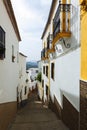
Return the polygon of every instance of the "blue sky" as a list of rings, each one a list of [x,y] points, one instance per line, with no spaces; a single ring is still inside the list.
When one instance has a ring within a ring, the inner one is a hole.
[[[33,60],[35,61],[40,60],[41,55],[42,45],[41,36],[44,29],[45,25],[46,24],[49,12],[52,0],[11,0],[12,2],[13,7],[15,15],[19,29],[22,41],[20,43],[20,47],[19,51],[28,56],[27,61]]]

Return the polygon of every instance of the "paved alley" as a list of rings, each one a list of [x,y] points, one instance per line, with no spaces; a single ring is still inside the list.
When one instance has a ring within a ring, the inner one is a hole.
[[[35,92],[31,94],[29,98],[28,104],[23,108],[19,111],[12,125],[10,126],[9,130],[68,130],[68,128],[59,120],[58,119],[55,114],[56,113],[53,113],[50,109],[49,110],[46,106],[42,105],[42,102],[38,100],[37,95]]]

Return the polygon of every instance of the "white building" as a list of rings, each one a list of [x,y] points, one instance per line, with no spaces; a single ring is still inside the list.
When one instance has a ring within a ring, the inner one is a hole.
[[[19,48],[19,41],[21,40],[19,32],[15,18],[12,6],[10,0],[0,0],[0,129],[2,130],[6,130],[7,128],[7,127],[12,120],[15,114],[16,114],[17,108],[17,89],[19,76],[19,72],[18,68],[19,66],[18,60]]]
[[[79,104],[80,96],[79,92],[80,90],[79,86],[80,72],[80,7],[79,0],[53,0],[52,3],[49,15],[48,20],[43,33],[42,36],[43,49],[41,53],[42,55],[42,59],[43,63],[42,68],[42,82],[44,89],[44,102],[50,102],[50,107],[56,111],[57,111],[57,114],[65,123],[71,130],[77,130],[79,126],[79,116],[80,108]]]
[[[32,90],[36,88],[37,81],[36,80],[38,73],[38,68],[30,68],[27,70],[28,74],[29,84],[29,89]]]
[[[37,81],[38,94],[40,100],[43,100],[43,91],[44,93],[42,85],[42,81],[41,81]],[[42,80],[42,60],[40,60],[36,63],[38,63],[38,67],[39,73],[38,72],[39,76],[41,73],[41,80]]]
[[[29,91],[28,77],[28,74],[26,72],[26,56],[24,54],[20,53],[19,54],[19,84],[17,90],[18,90],[17,94],[18,100],[18,104],[19,106],[23,106],[27,103]]]
[[[38,66],[38,72],[42,72],[42,61],[40,60],[37,62]]]

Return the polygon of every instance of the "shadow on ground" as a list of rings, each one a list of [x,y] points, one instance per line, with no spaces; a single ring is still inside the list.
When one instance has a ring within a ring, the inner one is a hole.
[[[37,92],[35,91],[36,92],[32,92],[29,97],[28,102],[26,106],[19,110],[14,120],[13,125],[12,123],[9,129],[10,130],[68,130],[68,128],[63,124],[61,120],[58,119],[58,118],[47,106],[43,105],[43,103],[42,102],[38,100]]]

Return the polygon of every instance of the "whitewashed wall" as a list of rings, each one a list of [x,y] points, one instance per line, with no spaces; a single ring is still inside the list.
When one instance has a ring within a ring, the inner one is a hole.
[[[0,103],[11,102],[16,101],[17,99],[17,91],[16,93],[17,89],[16,91],[18,84],[18,75],[19,77],[18,72],[19,74],[17,59],[17,53],[19,50],[19,45],[18,40],[15,33],[12,25],[6,10],[2,0],[0,0],[0,26],[3,28],[6,33],[6,37],[5,41],[6,39],[5,45],[6,43],[6,49],[5,58],[4,60],[0,60]],[[14,55],[16,58],[15,57],[15,61],[13,64],[12,59],[12,45],[14,45]]]
[[[42,67],[42,80],[44,80],[44,87],[43,85],[44,91],[44,96],[43,94],[44,98],[44,102],[45,101],[47,100],[46,91],[46,84],[49,88],[49,80],[47,76],[46,75],[46,66],[49,66],[48,62],[46,63],[43,62]],[[43,66],[45,66],[45,75],[43,72]]]
[[[80,100],[79,93],[79,88],[80,70],[80,13],[79,4],[79,0],[72,0],[71,3],[71,30],[72,34],[71,38],[64,38],[65,42],[70,44],[70,48],[66,48],[64,45],[63,41],[57,41],[55,45],[55,49],[56,49],[55,53],[51,54],[50,55],[50,70],[51,68],[51,63],[54,62],[55,64],[55,77],[53,81],[50,77],[50,92],[52,100],[54,101],[54,95],[55,95],[58,101],[61,106],[62,107],[63,107],[62,104],[63,103],[62,100],[63,95],[67,96],[66,97],[77,110],[79,111],[79,98]],[[53,21],[59,2],[58,0],[57,2],[56,7],[53,15],[51,23],[47,30],[43,39],[43,44],[46,41],[49,30],[52,34],[53,28]],[[45,87],[47,83],[47,78],[43,73],[43,69],[42,72],[42,79],[44,79],[44,101],[46,97],[46,91]],[[46,65],[45,61],[44,63],[43,61],[43,66]],[[50,71],[51,73],[51,70]]]
[[[31,69],[27,70],[28,74],[29,84],[29,89],[32,90],[36,88],[37,80],[35,80],[37,77],[38,73],[35,72],[38,71],[39,73],[39,69],[37,68],[29,68]],[[31,80],[32,77],[33,80]]]
[[[55,78],[53,81],[51,78],[50,88],[52,99],[54,98],[53,96],[55,95],[57,99],[61,106],[62,106],[62,95],[64,94],[65,96],[78,111],[79,111],[79,87],[80,71],[80,49],[76,49],[78,50],[72,51],[72,52],[65,55],[61,57],[56,59],[54,63],[55,63]]]
[[[56,52],[53,57],[52,59],[51,57],[51,62],[53,62],[54,60],[55,66],[55,78],[53,81],[51,78],[50,83],[50,91],[52,99],[53,101],[54,99],[54,95],[55,95],[57,99],[61,106],[62,108],[62,96],[65,95],[65,96],[78,111],[79,111],[79,102],[80,98],[79,93],[79,88],[80,70],[80,18],[79,5],[79,1],[73,0],[71,2],[71,31],[72,33],[71,38],[66,38],[64,39],[66,43],[70,43],[71,47],[70,48],[66,48],[61,40],[61,42],[58,41],[56,44],[57,48],[59,46],[60,50],[61,48],[61,53],[57,51]]]
[[[41,82],[38,81],[37,83],[38,89],[38,95],[40,99],[41,101],[43,97],[43,88]]]
[[[22,92],[22,100],[26,100],[28,98],[29,88],[29,83],[25,81],[27,80],[25,79],[28,79],[28,76],[26,72],[26,57],[22,55],[19,53],[19,101],[21,101],[20,96],[21,90]],[[25,92],[25,86],[27,87],[27,91],[25,95]]]

